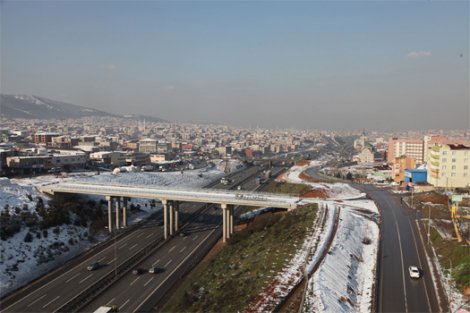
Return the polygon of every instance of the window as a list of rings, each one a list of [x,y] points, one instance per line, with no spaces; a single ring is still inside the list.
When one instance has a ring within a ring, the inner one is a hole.
[[[446,170],[446,165],[443,165],[441,169],[444,170]]]
[[[443,158],[442,160],[443,162],[447,162],[447,158]]]
[[[442,155],[447,155],[447,151],[442,151]]]
[[[455,170],[456,169],[456,165],[452,165],[452,170]]]
[[[455,177],[456,175],[456,173],[452,172],[451,175],[451,177]]]
[[[452,162],[455,163],[456,161],[455,157],[454,159],[453,157]]]
[[[464,173],[463,176],[466,177],[468,176],[468,173]]]
[[[456,155],[456,151],[452,151],[452,155]]]
[[[468,166],[466,164],[464,167],[464,170],[468,170]]]

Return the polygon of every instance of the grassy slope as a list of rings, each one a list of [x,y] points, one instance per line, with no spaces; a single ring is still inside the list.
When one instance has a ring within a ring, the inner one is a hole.
[[[432,228],[431,231],[431,240],[441,263],[446,269],[450,269],[450,263],[448,259],[449,257],[452,263],[452,276],[456,286],[461,290],[464,286],[468,286],[470,281],[470,250],[467,245],[458,243],[455,239],[449,240],[442,238],[436,230]]]
[[[275,276],[290,260],[302,243],[306,233],[306,228],[311,226],[316,214],[316,204],[284,214],[267,214],[258,218],[245,229],[232,237],[229,243],[215,258],[196,267],[169,300],[163,309],[164,312],[232,312],[241,310],[249,304],[263,289],[267,287]]]

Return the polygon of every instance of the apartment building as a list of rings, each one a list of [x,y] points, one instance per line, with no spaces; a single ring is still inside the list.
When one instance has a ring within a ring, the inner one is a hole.
[[[428,156],[428,167],[429,173],[427,182],[437,187],[454,188],[470,187],[470,146],[459,144],[435,144],[430,150]]]
[[[392,178],[395,182],[400,183],[404,182],[405,180],[405,170],[408,169],[415,169],[416,163],[415,159],[402,155],[402,156],[395,158],[392,163]]]
[[[423,140],[419,139],[399,139],[395,137],[390,139],[388,144],[388,148],[387,163],[393,163],[394,159],[400,157],[404,155],[410,158],[413,158],[418,165],[424,163],[424,144]]]

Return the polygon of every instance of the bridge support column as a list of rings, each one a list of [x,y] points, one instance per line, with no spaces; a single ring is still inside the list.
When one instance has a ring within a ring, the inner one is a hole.
[[[122,221],[123,227],[127,227],[127,213],[128,199],[127,197],[123,197],[123,219]]]
[[[108,200],[108,229],[111,234],[113,230],[112,221],[112,217],[113,201],[113,197],[111,196],[106,196],[106,200]]]
[[[179,204],[181,204],[177,201],[174,202],[175,209],[174,207],[175,221],[175,232],[178,232],[179,228]]]
[[[230,205],[229,212],[229,237],[234,233],[233,226],[233,216],[234,206],[232,205]]]
[[[117,231],[120,227],[120,219],[121,201],[121,197],[115,197],[116,203],[116,229]]]
[[[223,229],[223,242],[225,243],[229,237],[229,226],[228,228],[229,220],[229,214],[227,206],[227,204],[223,203],[221,205],[223,216],[222,215],[223,221],[222,225]]]
[[[166,200],[162,200],[162,204],[164,219],[164,239],[167,239],[168,237],[168,201]]]
[[[173,236],[174,232],[174,203],[175,202],[171,201],[169,203],[169,211],[170,215],[169,222],[170,229],[169,230],[170,236]]]

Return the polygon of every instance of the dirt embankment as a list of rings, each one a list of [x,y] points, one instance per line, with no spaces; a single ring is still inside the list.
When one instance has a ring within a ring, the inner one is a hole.
[[[301,197],[306,198],[319,198],[324,199],[328,198],[328,195],[326,191],[324,190],[317,189],[313,189],[301,195]]]
[[[296,162],[295,165],[299,166],[303,166],[311,164],[310,163],[310,161],[308,160],[300,160]]]
[[[426,194],[421,194],[417,196],[420,202],[429,202],[435,204],[439,204],[446,205],[448,202],[448,197],[445,195],[438,194],[434,193],[428,193]]]

